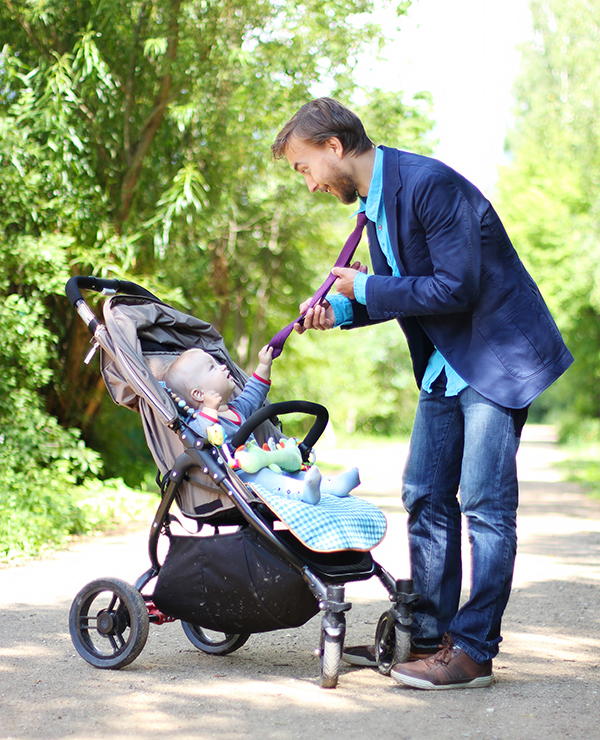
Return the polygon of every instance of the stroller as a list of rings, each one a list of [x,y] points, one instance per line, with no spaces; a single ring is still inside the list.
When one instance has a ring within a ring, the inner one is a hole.
[[[370,551],[385,535],[385,517],[375,506],[352,496],[336,500],[333,508],[307,505],[243,482],[231,465],[232,453],[252,435],[260,445],[269,438],[282,439],[279,416],[298,412],[315,418],[299,448],[304,462],[309,461],[313,447],[329,420],[324,406],[306,401],[267,403],[243,423],[229,444],[215,446],[195,433],[160,379],[171,361],[183,351],[199,346],[227,366],[241,390],[248,377],[232,361],[219,334],[211,325],[166,305],[144,288],[128,281],[79,276],[71,278],[66,285],[67,297],[92,334],[92,347],[84,361],[88,363],[99,348],[102,377],[114,402],[139,412],[149,448],[157,465],[161,499],[149,532],[149,569],[132,585],[114,577],[92,580],[77,594],[70,609],[69,628],[75,649],[89,663],[99,668],[122,668],[137,658],[146,643],[150,625],[180,620],[189,642],[205,653],[225,656],[244,645],[252,633],[300,627],[321,611],[320,678],[322,688],[337,686],[345,633],[345,614],[352,606],[345,601],[345,583],[377,577],[388,592],[392,607],[379,618],[375,636],[378,670],[388,675],[393,664],[408,660],[413,603],[418,599],[410,579],[396,580],[372,558]],[[83,299],[81,289],[97,291],[106,296],[102,323]],[[183,535],[172,531],[180,520],[170,511],[175,503],[186,524]],[[159,557],[159,541],[168,543],[167,555]],[[191,534],[187,527],[195,524],[197,531]],[[145,593],[154,580],[153,592]]]

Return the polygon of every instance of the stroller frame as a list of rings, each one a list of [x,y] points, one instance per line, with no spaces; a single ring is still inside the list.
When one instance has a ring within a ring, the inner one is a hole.
[[[198,468],[235,507],[238,526],[251,528],[265,548],[275,553],[300,574],[317,603],[322,616],[320,646],[316,652],[321,658],[320,683],[325,689],[337,686],[346,628],[346,612],[352,607],[345,599],[345,583],[377,577],[388,594],[392,607],[380,616],[375,635],[376,656],[380,672],[388,675],[393,664],[408,660],[413,603],[420,597],[413,593],[412,579],[395,579],[366,552],[347,551],[348,567],[339,564],[339,554],[314,553],[293,538],[285,538],[274,528],[272,520],[252,498],[247,487],[227,463],[227,448],[215,448],[190,429],[182,419],[168,394],[149,389],[141,382],[135,389],[158,414],[163,424],[178,435],[184,450],[160,481],[161,497],[149,534],[149,568],[131,585],[117,578],[101,578],[87,584],[76,596],[70,609],[69,628],[75,648],[87,662],[99,668],[121,668],[135,660],[146,643],[150,623],[161,624],[177,620],[161,612],[153,602],[153,596],[141,593],[159,574],[162,567],[157,553],[160,535],[170,536],[171,508],[190,470]],[[105,327],[85,302],[80,290],[94,290],[104,295],[123,294],[161,303],[153,294],[133,282],[77,276],[70,279],[66,286],[67,297],[92,334],[92,349],[84,361],[89,362],[98,347],[115,360],[118,354]],[[313,415],[317,418],[305,438],[299,445],[303,459],[307,462],[313,446],[327,425],[328,413],[324,406],[306,401],[291,401],[265,405],[242,425],[229,445],[233,450],[242,445],[259,425],[280,415],[298,412]],[[217,640],[203,626],[182,621],[184,632],[195,647],[207,653],[225,655],[241,647],[251,635],[224,632]],[[228,522],[209,516],[198,519],[198,532],[205,523],[212,526],[218,536],[220,527]]]

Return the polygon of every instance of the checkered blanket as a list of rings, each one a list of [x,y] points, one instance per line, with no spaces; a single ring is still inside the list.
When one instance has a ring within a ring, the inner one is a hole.
[[[320,501],[316,506],[291,499],[282,494],[269,491],[256,483],[250,486],[257,495],[293,533],[306,547],[315,551],[332,552],[343,550],[369,551],[382,540],[386,532],[387,522],[384,514],[374,505],[353,496],[349,496],[340,498],[329,494],[322,494]]]

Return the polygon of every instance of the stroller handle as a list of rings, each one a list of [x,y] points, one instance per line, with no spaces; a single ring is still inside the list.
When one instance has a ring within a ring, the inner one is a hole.
[[[81,290],[92,290],[106,294],[122,293],[155,299],[153,294],[144,288],[132,282],[123,280],[98,278],[93,276],[74,276],[67,281],[65,291],[68,299],[87,325],[92,335],[100,323],[84,301]]]
[[[313,446],[324,431],[329,419],[328,409],[319,404],[307,401],[296,400],[292,401],[272,403],[262,407],[248,418],[231,439],[230,447],[234,450],[243,445],[259,424],[274,416],[293,413],[303,413],[315,416],[315,421],[303,441],[299,443],[302,459],[306,462]]]

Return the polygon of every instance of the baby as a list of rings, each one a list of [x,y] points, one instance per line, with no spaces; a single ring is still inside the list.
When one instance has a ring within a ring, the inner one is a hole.
[[[263,404],[269,391],[273,349],[267,346],[258,353],[259,364],[242,391],[235,399],[231,399],[236,384],[226,365],[220,364],[210,354],[200,349],[190,349],[180,355],[167,370],[164,380],[168,388],[181,397],[190,407],[201,409],[190,424],[191,428],[205,438],[209,427],[217,423],[222,427],[225,441],[229,441],[243,422]],[[254,474],[240,473],[242,480],[258,483],[269,490],[278,492],[311,504],[318,504],[322,492],[341,497],[346,496],[360,483],[358,470],[354,468],[340,475],[330,478],[324,478],[317,467],[313,466],[306,472],[279,474],[266,467]]]

